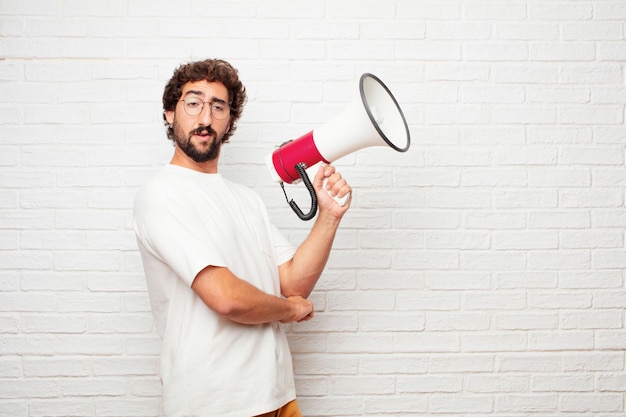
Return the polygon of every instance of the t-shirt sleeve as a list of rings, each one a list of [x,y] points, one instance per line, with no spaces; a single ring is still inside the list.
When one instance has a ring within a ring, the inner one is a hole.
[[[277,263],[277,266],[279,266],[290,260],[294,256],[295,252],[295,248],[281,232],[272,223],[271,227],[272,235],[274,246],[274,252]]]
[[[200,224],[195,218],[198,214],[194,210],[175,200],[166,198],[155,198],[157,194],[145,195],[137,199],[134,216],[134,225],[138,242],[155,257],[172,269],[189,287],[198,273],[207,266],[225,266],[225,261],[210,235],[204,230],[200,230],[191,226]]]

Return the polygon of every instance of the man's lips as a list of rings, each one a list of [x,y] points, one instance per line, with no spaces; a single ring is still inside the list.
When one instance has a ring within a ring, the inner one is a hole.
[[[200,128],[192,131],[190,135],[195,136],[203,140],[216,136],[216,132],[212,129]]]
[[[214,135],[207,133],[209,132],[205,132],[200,134],[197,133],[192,135],[194,136],[201,137],[201,138],[205,138],[214,136]]]

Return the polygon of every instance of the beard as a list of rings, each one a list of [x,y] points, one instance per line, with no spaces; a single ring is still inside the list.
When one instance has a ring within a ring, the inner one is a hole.
[[[202,163],[216,159],[219,155],[222,142],[223,136],[218,137],[217,132],[209,126],[201,126],[189,132],[189,134],[185,134],[182,127],[174,120],[173,132],[175,145],[179,147],[189,158],[198,163]],[[192,142],[192,135],[212,135],[213,139],[205,144],[197,146]]]

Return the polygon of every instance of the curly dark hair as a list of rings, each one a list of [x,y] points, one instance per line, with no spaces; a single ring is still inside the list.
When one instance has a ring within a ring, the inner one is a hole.
[[[228,62],[220,59],[206,59],[206,60],[187,63],[179,66],[174,72],[171,78],[165,87],[162,100],[163,102],[163,118],[167,127],[167,136],[170,140],[174,140],[174,133],[173,126],[167,123],[165,115],[165,111],[174,111],[178,101],[182,94],[182,86],[188,82],[193,82],[205,80],[208,82],[220,82],[225,86],[228,91],[231,117],[230,126],[223,138],[223,142],[227,142],[236,129],[236,122],[240,118],[247,99],[246,90],[238,75],[238,71]]]

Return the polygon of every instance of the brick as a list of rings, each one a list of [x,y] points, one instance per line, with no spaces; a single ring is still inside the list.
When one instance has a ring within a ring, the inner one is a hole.
[[[337,291],[327,295],[328,303],[328,309],[331,311],[385,311],[392,310],[395,304],[395,296],[392,294],[384,295],[384,294],[365,291],[353,291],[346,293]]]
[[[527,171],[525,169],[515,168],[506,169],[502,168],[480,169],[481,168],[468,170],[463,174],[461,182],[463,186],[470,187],[476,186],[503,187],[515,187],[526,186],[528,183]]]
[[[358,326],[358,318],[346,313],[320,313],[316,315],[316,320],[300,323],[294,330],[297,332],[317,332],[321,331],[328,332],[352,332],[357,330]]]
[[[532,61],[547,62],[592,62],[595,58],[595,45],[591,42],[554,42],[546,41],[544,42],[535,42],[529,46],[529,57]]]
[[[580,22],[564,24],[561,29],[561,36],[563,40],[579,41],[600,40],[604,41],[619,40],[623,39],[622,36],[622,24],[615,22],[605,22]]]
[[[461,256],[460,263],[464,270],[473,271],[488,271],[517,270],[517,271],[525,269],[527,262],[527,255],[521,251],[465,251]]]
[[[556,272],[533,271],[526,271],[522,272],[502,272],[494,274],[495,278],[495,286],[499,289],[535,288],[556,288],[558,284],[558,276]]]
[[[501,209],[530,209],[553,208],[557,208],[557,194],[552,190],[548,190],[537,188],[530,188],[527,190],[519,189],[521,190],[513,189],[507,191],[503,189],[494,191],[493,194],[494,207]]]
[[[542,413],[557,412],[559,405],[559,397],[555,394],[534,394],[532,395],[514,394],[499,396],[495,401],[495,408],[496,412],[523,412]]]
[[[530,380],[529,376],[494,375],[470,375],[467,379],[469,389],[468,392],[483,393],[520,393],[529,391]]]
[[[448,126],[451,124],[457,123],[473,125],[479,125],[487,123],[490,117],[488,109],[485,106],[468,104],[468,105],[429,106],[424,111],[424,118],[428,125],[443,125]],[[481,152],[479,150],[475,152]]]
[[[583,88],[559,87],[547,89],[543,87],[533,88],[532,87],[527,89],[527,93],[528,101],[536,103],[561,103],[584,104],[589,103],[591,96],[593,93],[590,88]]]
[[[489,191],[481,191],[473,190],[469,189],[457,189],[453,191],[446,190],[432,191],[427,192],[425,198],[427,207],[431,208],[448,209],[459,209],[463,207],[476,209],[481,208],[489,208]]]
[[[471,210],[464,213],[466,227],[472,229],[498,230],[503,229],[518,229],[526,227],[527,222],[525,213],[521,212],[483,211],[471,211]]]
[[[105,333],[122,334],[128,333],[133,334],[141,334],[150,333],[152,329],[152,318],[151,314],[145,314],[141,315],[137,314],[129,315],[128,314],[120,315],[100,314],[92,314],[89,316],[88,331],[93,334],[101,334]]]
[[[57,299],[57,295],[43,292],[37,293],[20,292],[16,293],[8,292],[2,292],[0,295],[0,311],[7,312],[22,312],[26,313],[37,312],[47,312],[54,311]]]
[[[33,316],[35,315],[22,316],[21,323],[21,328],[24,333],[84,333],[86,329],[86,319],[83,317],[78,317],[64,316],[63,318],[53,315],[47,314],[44,316]]]
[[[530,314],[524,313],[522,314],[498,314],[495,319],[495,326],[497,329],[510,330],[531,330],[552,329],[556,330],[558,328],[559,320],[557,313],[547,314]]]
[[[527,303],[525,294],[514,292],[501,292],[496,294],[482,292],[480,293],[467,293],[464,298],[463,308],[469,310],[520,310],[526,307]]]
[[[441,395],[433,395],[430,400],[429,409],[434,413],[460,413],[464,412],[479,413],[489,413],[493,411],[493,399],[489,396],[477,396]]]
[[[463,384],[461,378],[453,376],[434,376],[430,375],[420,376],[404,376],[400,375],[397,380],[397,390],[401,393],[418,393],[422,394],[435,393],[461,393]]]
[[[92,358],[88,364],[91,372],[96,376],[106,376],[106,377],[123,375],[134,376],[145,376],[154,375],[158,370],[159,360],[156,356],[151,358],[149,357],[110,357],[102,357]]]
[[[490,28],[489,26],[473,22],[451,21],[438,21],[432,20],[427,22],[426,36],[428,39],[441,40],[451,40],[455,39],[470,40],[485,40],[490,38]]]
[[[298,398],[298,405],[304,415],[310,415],[311,411],[309,410],[315,410],[316,413],[321,416],[333,416],[348,415],[356,409],[360,409],[363,407],[361,398],[347,397],[327,397],[322,405],[319,404],[319,398]]]
[[[20,332],[20,326],[19,319],[15,316],[0,316],[0,333],[7,333],[16,334]]]
[[[558,118],[558,114],[557,110],[551,106],[528,106],[502,105],[494,109],[492,119],[495,123],[502,124],[534,124],[545,125],[554,124]]]
[[[352,355],[347,356],[343,355],[323,354],[299,354],[295,356],[294,369],[296,373],[310,375],[326,375],[330,374],[337,375],[347,375],[356,374],[358,367],[358,359]]]
[[[618,42],[612,42],[610,43],[600,43],[598,46],[598,53],[599,61],[619,61],[623,60],[626,55],[626,47],[622,43]]]
[[[396,392],[396,382],[395,377],[391,376],[385,377],[349,376],[332,377],[332,394],[337,395],[372,395],[391,394]]]
[[[420,231],[409,230],[407,231],[363,231],[358,234],[359,247],[371,249],[424,249],[424,233]]]
[[[562,371],[562,354],[540,352],[542,353],[530,352],[524,352],[522,353],[499,353],[497,359],[497,370],[501,372],[523,372],[532,374],[535,373],[558,372]]]
[[[420,270],[424,269],[431,270],[441,270],[458,269],[459,261],[457,253],[449,250],[443,251],[432,251],[427,250],[423,251],[405,251],[394,254],[391,265],[395,268],[402,270],[410,269],[413,270]]]
[[[113,417],[121,415],[132,417],[155,417],[159,415],[160,411],[159,404],[152,400],[140,398],[136,399],[128,398],[102,397],[95,398],[96,409],[98,410],[98,414],[105,417]]]
[[[493,145],[500,145],[505,143],[514,146],[520,145],[526,143],[526,133],[518,127],[473,127],[461,129],[460,139],[463,144],[474,145],[484,144]]]
[[[599,269],[613,269],[618,268],[622,269],[626,264],[622,258],[626,252],[623,250],[619,250],[598,250],[594,252],[594,266]]]
[[[592,349],[594,344],[592,331],[562,331],[557,333],[551,332],[542,332],[538,331],[529,333],[528,338],[528,349],[536,351],[552,351],[575,350],[582,351]]]
[[[526,7],[522,3],[509,5],[497,4],[490,1],[477,1],[467,5],[464,10],[464,16],[469,19],[488,20],[518,20],[526,17]]]
[[[392,279],[388,279],[390,274],[373,271],[365,271],[359,274],[358,283],[358,288],[365,290],[379,290],[424,289],[424,280],[423,276],[420,272],[408,271],[394,271]]]
[[[28,401],[24,400],[4,400],[0,402],[0,412],[4,415],[20,416],[24,415],[24,416],[29,414],[29,406]]]
[[[29,403],[29,415],[36,417],[78,417],[84,415],[94,414],[95,410],[93,400],[88,398],[82,399],[66,399],[60,398],[58,399],[32,399]]]
[[[525,101],[525,92],[524,88],[517,86],[492,86],[488,87],[482,86],[470,86],[461,88],[461,98],[462,102],[468,103],[491,104],[496,103],[500,104],[507,103],[521,103]]]
[[[597,270],[593,272],[562,272],[559,282],[559,287],[572,289],[597,288],[617,288],[621,287],[620,280],[621,280],[620,271],[601,271]]]
[[[626,292],[616,289],[617,290],[598,291],[594,293],[594,307],[599,308],[626,308]]]
[[[539,375],[532,377],[530,385],[533,392],[593,392],[594,388],[594,380],[590,375],[570,376],[571,375]]]
[[[531,211],[529,214],[529,227],[535,229],[551,228],[574,229],[570,232],[575,233],[580,229],[585,229],[591,227],[591,220],[588,212],[574,211],[565,211],[554,210],[550,211]]]
[[[460,224],[460,211],[457,212],[448,210],[444,211],[436,210],[424,210],[420,211],[407,211],[396,213],[394,216],[394,225],[400,228],[423,229],[456,229]]]
[[[396,352],[409,353],[420,353],[429,352],[433,353],[450,352],[460,352],[460,338],[453,332],[422,332],[420,333],[399,333],[394,336],[394,349]]]
[[[89,376],[91,371],[89,361],[75,358],[43,358],[32,357],[24,359],[23,363],[24,375],[27,377],[37,378],[54,377],[85,377]]]
[[[480,354],[466,354],[454,356],[444,355],[437,355],[431,359],[431,371],[438,373],[463,373],[470,372],[474,373],[485,372],[492,372],[494,365],[494,356],[490,354],[478,353]]]
[[[383,413],[395,412],[396,413],[405,413],[426,412],[428,405],[427,398],[421,396],[392,394],[394,395],[385,396],[371,397],[366,400],[363,406],[364,410],[368,413],[374,413],[379,415]],[[353,412],[354,408],[353,408],[348,413]]]
[[[622,373],[616,373],[614,374],[600,375],[597,382],[599,391],[604,392],[626,392],[626,374]]]
[[[446,2],[444,5],[436,1],[427,1],[416,3],[410,0],[401,0],[397,2],[397,15],[403,18],[408,18],[413,19],[417,18],[437,21],[442,20],[449,20],[458,21],[462,16],[462,5],[458,2]]]
[[[528,4],[528,15],[533,20],[560,20],[564,19],[571,20],[588,20],[592,18],[595,10],[597,14],[597,7],[595,7],[591,4],[562,2],[550,2],[546,3],[534,3]]]
[[[624,325],[621,312],[620,310],[598,310],[594,312],[579,313],[581,312],[564,312],[561,316],[561,328],[566,329],[616,329],[623,328]]]
[[[564,394],[561,398],[561,409],[566,412],[621,412],[624,410],[622,394],[604,394],[600,395],[594,394]]]
[[[487,81],[489,78],[489,67],[485,65],[477,64],[460,63],[456,64],[451,64],[444,62],[435,62],[433,63],[428,63],[425,68],[425,77],[427,80],[438,81]]]
[[[544,126],[528,127],[528,143],[533,144],[566,143],[573,144],[590,143],[592,140],[592,133],[591,129],[584,127],[570,127],[562,125],[557,126]]]
[[[465,331],[476,331],[480,330],[484,331],[489,329],[491,320],[488,314],[482,313],[452,312],[427,312],[425,319],[425,330],[430,331],[452,331],[456,330]]]
[[[624,365],[624,359],[620,352],[580,352],[567,355],[563,358],[563,368],[567,371],[586,371],[584,372],[592,371],[615,372],[623,369]]]
[[[555,249],[559,247],[559,237],[558,233],[550,231],[508,231],[504,232],[498,232],[494,234],[494,239],[493,244],[495,249],[506,250],[518,250],[549,249]]]
[[[462,52],[461,43],[457,41],[439,40],[402,40],[397,42],[396,47],[395,58],[403,60],[427,61],[452,61],[461,59]]]
[[[560,246],[566,249],[597,248],[614,249],[622,246],[622,239],[618,234],[608,231],[589,231],[579,230],[577,231],[567,231],[561,234],[560,239]]]
[[[616,124],[614,125],[623,124],[624,116],[622,109],[618,106],[601,106],[597,105],[590,109],[586,106],[582,107],[568,107],[560,109],[559,114],[559,122],[566,124],[591,125],[598,124],[607,125]]]
[[[530,24],[526,23],[520,24],[507,24],[497,25],[495,37],[500,40],[538,40],[542,41],[551,40],[559,40],[560,30],[558,26],[552,23],[542,23],[534,23]]]
[[[545,293],[543,294],[533,294],[529,295],[529,307],[536,309],[568,309],[575,308],[579,309],[588,308],[592,305],[592,298],[590,294],[580,293]]]
[[[400,311],[408,311],[415,310],[419,311],[438,310],[458,310],[460,307],[460,295],[448,293],[438,293],[434,294],[430,291],[425,291],[422,295],[421,293],[413,294],[400,294],[396,296],[396,309]]]
[[[426,287],[431,290],[444,290],[448,291],[453,290],[488,290],[491,286],[491,281],[488,274],[472,272],[428,272],[426,275]]]

